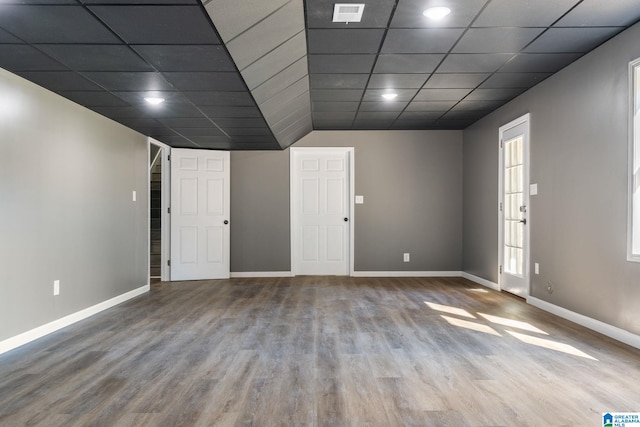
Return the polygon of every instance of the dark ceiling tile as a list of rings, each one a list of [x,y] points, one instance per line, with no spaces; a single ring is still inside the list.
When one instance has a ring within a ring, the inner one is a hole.
[[[584,0],[559,21],[554,25],[559,27],[598,26],[625,26],[632,25],[640,19],[640,8],[637,0],[618,0],[614,1],[592,0]]]
[[[479,88],[528,88],[537,84],[551,75],[551,73],[495,73],[486,81]]]
[[[402,101],[410,101],[415,95],[418,89],[392,89],[394,90],[386,89],[367,89],[364,94],[363,101],[370,102],[381,102],[385,99],[381,96],[387,93],[392,92],[397,94],[397,97],[391,102]]]
[[[4,45],[0,44],[0,67],[12,71],[42,71],[47,70],[51,71],[58,70],[66,70],[66,67],[33,47],[24,44],[18,45],[8,44]]]
[[[475,88],[488,77],[491,75],[488,73],[466,73],[460,74],[453,73],[449,74],[433,74],[429,79],[423,88]]]
[[[394,120],[400,115],[399,111],[372,112],[366,111],[359,111],[357,115],[356,122],[366,120],[379,120],[383,121],[390,120]]]
[[[216,124],[224,129],[228,128],[241,127],[250,127],[254,128],[259,127],[267,127],[266,122],[261,118],[221,118],[214,120]]]
[[[442,116],[442,120],[472,120],[477,121],[488,113],[488,111],[451,111],[446,113],[446,114]]]
[[[477,120],[471,119],[449,120],[439,119],[429,128],[435,130],[460,130],[464,129],[474,123]]]
[[[353,124],[353,129],[366,130],[389,129],[392,125],[394,123],[395,119],[390,118],[386,119],[362,117],[363,118],[356,119]],[[373,114],[371,113],[364,113],[367,114]]]
[[[407,120],[428,122],[436,120],[442,116],[445,113],[441,111],[427,112],[415,112],[405,112],[401,114],[398,118],[398,120]]]
[[[439,54],[380,54],[373,72],[382,74],[387,73],[393,74],[394,73],[429,73],[433,72],[445,55]]]
[[[325,130],[346,129],[352,129],[353,120],[326,120],[318,119],[314,117],[313,120],[313,126],[315,130]]]
[[[525,90],[521,88],[501,88],[499,89],[476,89],[465,98],[466,101],[481,100],[491,101],[500,100],[509,100],[518,95]]]
[[[189,99],[197,105],[202,106],[253,106],[255,104],[249,92],[233,92],[211,91],[198,91],[196,92],[183,92],[183,95]]]
[[[109,91],[161,91],[172,90],[171,86],[165,81],[160,73],[150,72],[84,72],[83,75]]]
[[[357,111],[360,102],[312,102],[312,111],[317,112],[336,112],[353,111]]]
[[[24,78],[50,90],[55,91],[99,91],[103,89],[74,72],[70,71],[29,71],[25,72],[15,72]]]
[[[308,55],[309,73],[370,73],[377,56],[372,54],[342,55],[319,55]]]
[[[230,72],[166,72],[162,74],[177,90],[184,91],[246,91],[246,88],[239,74]]]
[[[138,91],[113,91],[112,93],[119,98],[131,105],[149,105],[144,98],[149,97],[155,97],[162,98],[166,101],[160,105],[173,104],[192,105],[184,96],[177,92],[173,91],[146,91],[142,92]]]
[[[404,110],[408,103],[407,101],[380,101],[376,102],[362,102],[359,109],[360,112],[380,112],[391,111],[398,112]]]
[[[445,4],[440,0],[400,0],[394,15],[391,25],[392,28],[449,27],[467,27],[488,0],[447,0]],[[423,15],[423,11],[430,7],[437,6],[441,6],[444,4],[452,10],[451,14],[444,19],[440,21],[429,20]]]
[[[505,101],[501,100],[462,100],[451,109],[454,111],[488,111],[493,110],[504,104]]]
[[[121,118],[134,119],[139,118],[144,116],[139,110],[134,107],[130,106],[93,106],[92,110],[100,114],[112,119],[117,120]]]
[[[331,112],[314,112],[313,115],[314,120],[322,120],[326,121],[328,120],[335,121],[333,120],[342,121],[353,120],[355,116],[356,112],[354,111],[335,111]]]
[[[270,135],[271,133],[268,128],[264,127],[259,128],[226,128],[225,130],[228,135],[232,136],[251,135]]]
[[[202,116],[197,118],[162,118],[158,120],[161,123],[166,126],[174,128],[193,127],[207,127],[211,126],[212,122],[207,118]]]
[[[538,36],[544,29],[542,28],[470,28],[452,50],[453,53],[514,53],[518,52]]]
[[[489,27],[493,26],[504,27],[544,27],[549,26],[574,6],[580,0],[492,0],[480,14],[473,24],[474,27]],[[513,5],[517,2],[517,6]]]
[[[187,137],[194,142],[198,144],[206,144],[204,145],[220,143],[231,142],[231,138],[224,136],[220,136],[213,135],[209,136],[192,136]]]
[[[72,44],[44,44],[36,46],[50,55],[71,69],[79,71],[154,71],[151,67],[126,45],[94,45]]]
[[[224,48],[219,45],[139,45],[131,47],[143,58],[152,65],[159,71],[237,71],[234,64]]]
[[[506,63],[500,70],[500,72],[555,72],[563,68],[583,55],[578,53],[556,53],[538,54],[532,53],[530,54],[518,54]]]
[[[22,43],[21,40],[15,37],[8,32],[0,28],[0,43],[4,44],[5,43]]]
[[[455,105],[457,101],[413,101],[407,106],[406,111],[429,112],[442,112],[447,111]]]
[[[260,110],[256,107],[240,107],[218,106],[204,106],[200,109],[209,117],[215,121],[219,118],[257,118],[262,117]]]
[[[364,54],[371,53],[377,53],[384,33],[383,29],[312,29],[307,31],[308,45],[308,54],[319,54],[360,53]]]
[[[179,134],[187,137],[204,136],[221,136],[227,138],[221,130],[214,125],[212,123],[211,126],[202,128],[186,127],[188,128],[173,128],[173,130]]]
[[[624,28],[619,27],[598,27],[594,28],[550,28],[523,51],[531,53],[542,53],[561,52],[565,53],[576,52],[580,53],[589,51],[615,35]]]
[[[361,22],[352,22],[348,24],[342,23],[333,23],[332,20],[335,0],[305,0],[307,24],[308,28],[343,28],[348,27],[383,28],[387,26],[395,1],[396,0],[368,0],[365,5]]]
[[[449,54],[437,71],[439,73],[470,73],[493,72],[499,68],[514,55],[507,53],[496,53],[492,54]]]
[[[6,30],[29,43],[76,43],[80,40],[85,43],[118,43],[119,41],[105,26],[81,6],[15,5],[0,5],[0,26]]]
[[[219,44],[220,42],[207,15],[198,5],[170,6],[156,6],[152,5],[136,6],[115,5],[111,6],[89,6],[90,10],[94,13],[124,40],[130,44]]]
[[[156,118],[198,118],[202,117],[202,113],[197,108],[190,104],[178,103],[173,104],[165,102],[159,105],[146,105],[148,104],[139,105],[138,109],[143,112],[144,116]]]
[[[312,101],[327,101],[332,102],[355,101],[359,101],[362,97],[364,90],[362,89],[345,89],[341,90],[329,89],[312,89],[310,92]]]
[[[373,74],[370,79],[368,86],[368,88],[420,88],[431,74],[422,73],[424,74]]]
[[[368,74],[312,74],[310,77],[310,87],[314,89],[340,88],[345,89],[361,89],[365,87],[369,76]]]
[[[428,130],[435,120],[423,119],[404,119],[398,118],[393,124],[390,129],[395,130]]]
[[[461,99],[471,92],[471,89],[423,89],[418,92],[415,98],[416,101],[456,101]]]
[[[388,32],[381,50],[382,53],[447,53],[458,39],[462,33],[464,29],[390,29]]]
[[[93,106],[126,106],[127,104],[121,99],[107,92],[89,91],[60,91],[58,94],[79,104],[90,107]]]

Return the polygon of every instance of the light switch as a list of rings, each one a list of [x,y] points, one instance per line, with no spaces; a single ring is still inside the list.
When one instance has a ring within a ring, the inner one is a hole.
[[[355,204],[363,204],[364,202],[364,196],[362,195],[356,195],[355,198]]]
[[[539,263],[534,263],[534,271],[537,276],[539,273]]]
[[[136,202],[137,198],[137,194],[135,190],[133,190],[132,193],[132,201],[135,202]]]
[[[538,193],[538,187],[537,183],[535,184],[530,184],[530,195],[537,195]]]

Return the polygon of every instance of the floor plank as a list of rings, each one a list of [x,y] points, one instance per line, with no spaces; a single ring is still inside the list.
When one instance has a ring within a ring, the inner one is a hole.
[[[309,276],[292,278],[239,279],[152,284],[151,292],[0,356],[0,426],[482,426],[599,425],[602,411],[640,411],[640,352],[533,307],[512,296],[485,289],[460,278],[350,278]]]

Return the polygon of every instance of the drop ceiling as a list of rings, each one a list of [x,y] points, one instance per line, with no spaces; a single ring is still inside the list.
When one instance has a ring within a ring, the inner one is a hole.
[[[335,0],[4,0],[0,5],[0,66],[118,122],[175,147],[233,150],[284,149],[314,129],[463,129],[640,20],[640,2],[632,0],[366,0],[361,23],[332,23]],[[448,6],[452,13],[441,21],[430,21],[421,13],[429,6]],[[166,100],[154,108],[143,100],[152,95]],[[392,101],[385,101],[381,95],[391,92],[398,94]]]

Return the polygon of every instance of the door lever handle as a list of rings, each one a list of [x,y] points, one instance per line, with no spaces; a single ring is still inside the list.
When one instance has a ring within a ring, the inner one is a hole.
[[[524,218],[519,221],[519,222],[524,224],[525,226],[527,222],[528,221]]]

